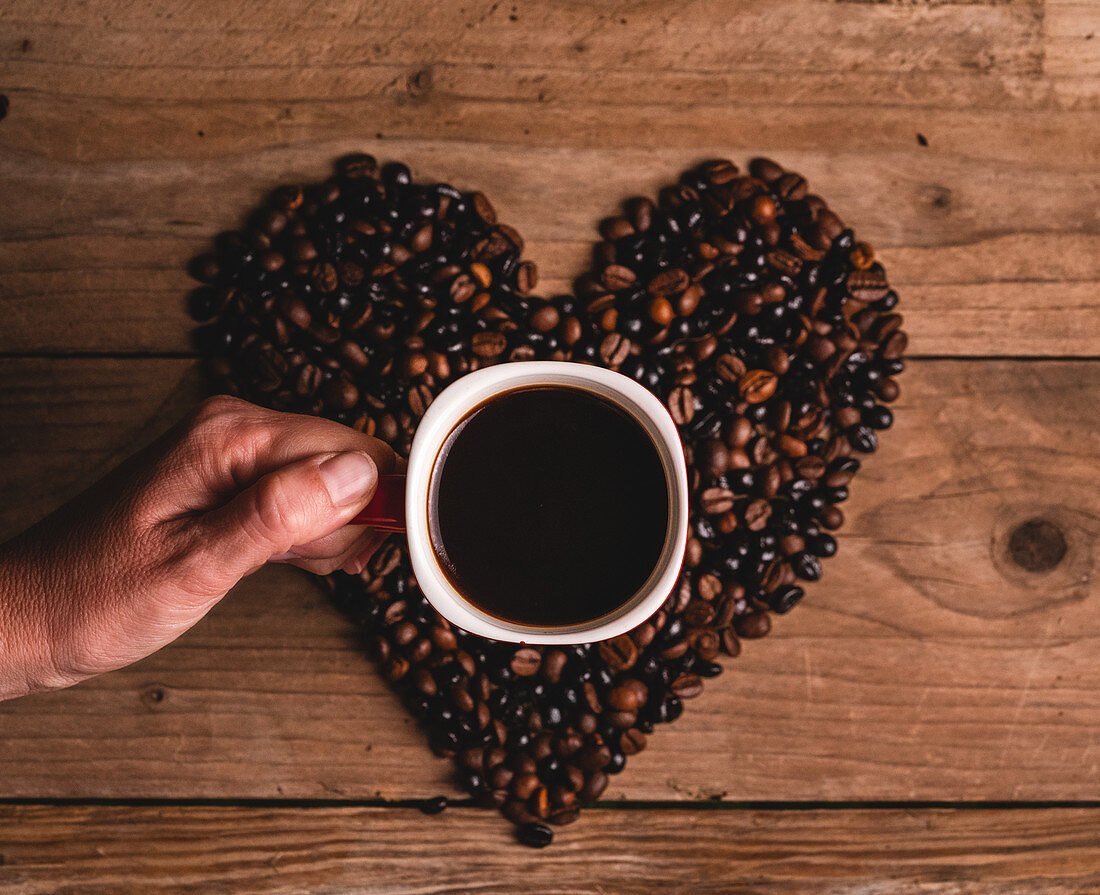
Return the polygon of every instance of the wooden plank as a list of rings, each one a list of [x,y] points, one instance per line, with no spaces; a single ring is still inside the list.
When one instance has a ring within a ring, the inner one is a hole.
[[[436,5],[429,0],[377,2],[366,8],[338,0],[314,3],[286,29],[287,4],[280,0],[208,8],[198,2],[181,4],[152,17],[126,4],[61,2],[45,8],[31,0],[6,3],[4,20],[12,33],[33,39],[25,52],[19,43],[4,48],[14,56],[58,58],[93,69],[137,61],[143,67],[179,68],[188,72],[272,66],[296,68],[398,64],[435,55],[445,62],[482,63],[490,58],[517,65],[555,64],[581,70],[722,71],[735,67],[761,72],[844,70],[858,66],[871,72],[924,71],[962,73],[980,70],[995,76],[1040,74],[1044,40],[1074,42],[1072,33],[1044,35],[1042,2],[1005,3],[995,0],[924,7],[854,4],[841,9],[794,0],[751,0],[740,5],[736,17],[718,0],[709,0],[673,9],[657,0],[645,0],[625,8],[606,1],[582,5],[565,2],[521,5],[484,0]],[[1087,22],[1091,12],[1082,4],[1069,12],[1070,21]],[[83,46],[88,28],[105,39]],[[165,54],[153,51],[149,42],[164,46]]]
[[[135,892],[163,895],[229,891],[242,895],[370,893],[545,893],[643,895],[656,891],[672,893],[881,893],[918,890],[931,895],[1027,894],[1062,895],[1096,890],[1100,883],[1099,811],[1080,809],[970,811],[948,810],[742,811],[671,810],[591,811],[577,824],[558,831],[552,846],[534,853],[515,843],[508,825],[488,812],[459,808],[433,818],[399,808],[57,807],[0,807],[0,886],[9,895],[44,895],[78,890],[82,895]]]
[[[1100,722],[1100,669],[1095,660],[1100,623],[1094,610],[1100,495],[1100,365],[1091,362],[925,361],[905,373],[896,427],[856,480],[838,555],[795,613],[777,620],[770,638],[747,648],[672,729],[661,729],[608,790],[609,799],[950,799],[1099,799],[1100,779],[1095,732]],[[430,757],[417,730],[359,653],[354,633],[308,582],[289,570],[268,570],[247,581],[205,621],[172,646],[133,668],[76,687],[0,705],[0,796],[415,798],[454,792],[448,763]],[[186,361],[23,360],[0,360],[0,432],[25,451],[0,471],[8,532],[80,487],[113,459],[169,422],[195,392]],[[1005,546],[1010,533],[1032,517],[1050,520],[1065,536],[1066,556],[1048,572],[1029,572],[1014,563]]]
[[[914,353],[937,355],[1094,355],[1100,342],[1100,236],[1087,232],[1100,201],[1095,185],[1079,184],[1064,172],[1017,171],[1012,165],[991,165],[975,176],[971,161],[955,160],[938,164],[901,154],[868,157],[854,151],[839,162],[835,154],[806,149],[783,157],[807,173],[863,237],[876,244],[902,295]],[[213,233],[230,227],[274,182],[296,176],[323,177],[323,161],[363,145],[347,139],[206,160],[93,165],[27,161],[0,173],[0,187],[9,198],[9,217],[0,226],[0,305],[10,322],[0,333],[0,352],[137,351],[187,351],[190,347],[184,297],[195,284],[183,273],[187,260],[208,246]],[[568,291],[572,278],[585,269],[594,223],[614,210],[620,198],[659,186],[701,155],[727,151],[742,159],[763,148],[713,144],[709,150],[652,150],[522,149],[481,145],[367,140],[367,148],[409,160],[423,176],[454,181],[465,187],[489,184],[503,215],[531,239],[528,255],[540,263],[543,293]],[[875,197],[892,196],[889,206]]]
[[[826,4],[789,0],[752,0],[732,15],[714,0],[669,10],[653,0],[622,10],[607,4],[548,3],[521,7],[481,0],[469,3],[313,3],[305,16],[282,0],[251,4],[183,4],[152,17],[108,1],[43,5],[22,0],[0,10],[0,52],[11,109],[0,130],[0,187],[8,212],[0,223],[0,352],[187,351],[184,263],[280,179],[323,176],[328,159],[355,148],[409,160],[420,175],[488,188],[508,220],[529,238],[545,292],[564,290],[584,265],[595,223],[628,194],[653,190],[702,156],[774,154],[803,171],[862,237],[877,245],[904,294],[914,352],[931,355],[1094,355],[1100,336],[1097,308],[1100,138],[1093,123],[1100,101],[1094,10],[1078,0],[944,4]]]
[[[170,13],[150,16],[132,8],[107,2],[39,4],[25,0],[7,4],[0,20],[13,37],[0,48],[14,88],[120,100],[192,98],[239,101],[280,96],[288,102],[408,92],[415,98],[429,92],[553,102],[581,95],[618,104],[645,99],[671,107],[703,102],[774,105],[913,106],[929,109],[1080,109],[1097,103],[1100,53],[1088,39],[1097,24],[1089,0],[1052,0],[1011,3],[989,0],[921,6],[913,4],[852,4],[839,8],[797,0],[753,0],[739,4],[736,17],[715,0],[670,10],[654,0],[624,10],[610,3],[513,5],[484,0],[461,3],[374,3],[367,9],[344,2],[314,3],[288,30],[286,0],[244,4],[177,4]]]

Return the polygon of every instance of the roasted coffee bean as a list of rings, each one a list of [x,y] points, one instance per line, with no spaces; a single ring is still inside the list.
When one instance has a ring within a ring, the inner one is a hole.
[[[548,650],[541,658],[540,671],[541,676],[550,683],[555,684],[561,680],[563,672],[568,662],[568,656],[563,650],[557,649]]]
[[[691,601],[684,611],[683,616],[685,623],[692,627],[701,627],[710,623],[713,619],[715,615],[715,608],[712,603],[701,599],[699,600]]]
[[[560,319],[560,311],[553,305],[548,303],[543,305],[533,312],[530,317],[530,323],[533,329],[539,332],[549,332],[553,330],[558,326]]]
[[[782,538],[780,542],[780,547],[786,555],[792,555],[800,552],[805,549],[806,541],[801,535],[790,534]]]
[[[538,786],[527,801],[527,807],[531,814],[542,819],[548,818],[551,812],[550,800],[547,787],[543,786]]]
[[[862,452],[867,453],[873,452],[877,447],[877,436],[871,427],[863,425],[856,425],[847,430],[847,436],[853,447]]]
[[[599,228],[602,236],[607,240],[613,242],[632,235],[636,232],[634,227],[625,217],[613,217],[604,219],[601,223]]]
[[[624,712],[632,712],[637,710],[639,706],[639,701],[637,696],[633,689],[624,686],[620,686],[613,689],[608,696],[607,702],[614,710]]]
[[[605,791],[609,781],[608,777],[601,769],[595,769],[586,773],[584,777],[584,783],[577,792],[578,797],[580,801],[588,803],[593,802]]]
[[[298,367],[294,381],[294,390],[299,397],[309,398],[316,394],[322,383],[323,379],[322,371],[312,364],[306,363]]]
[[[329,380],[322,389],[322,395],[326,404],[336,410],[348,410],[355,406],[359,399],[359,390],[349,377],[341,376]]]
[[[646,197],[637,197],[627,201],[624,205],[627,217],[637,231],[644,233],[650,229],[655,209],[653,202]]]
[[[701,363],[709,358],[714,354],[718,347],[718,340],[713,334],[709,334],[694,341],[689,349],[694,360]]]
[[[790,356],[781,348],[774,346],[767,351],[767,357],[769,368],[775,373],[780,376],[786,374],[790,367]]]
[[[729,467],[730,455],[728,448],[720,439],[712,438],[700,443],[695,450],[694,463],[703,471],[710,476],[716,478],[725,473]]]
[[[703,690],[703,686],[702,681],[698,675],[687,673],[679,675],[670,686],[671,692],[682,699],[693,698],[701,694]]]
[[[721,579],[718,575],[712,573],[708,573],[698,577],[695,585],[696,591],[701,599],[708,602],[716,599],[721,592],[723,587]]]
[[[279,388],[287,373],[288,365],[283,355],[270,347],[264,347],[257,343],[249,352],[246,358],[249,378],[253,387],[260,392],[272,392]]]
[[[847,288],[852,297],[863,302],[873,302],[884,297],[889,290],[884,273],[871,270],[858,269],[850,272],[847,278]]]
[[[737,634],[743,639],[755,639],[765,636],[770,630],[770,619],[767,613],[750,613],[736,618],[734,625]]]
[[[670,392],[667,403],[670,414],[674,422],[681,426],[689,424],[695,416],[695,399],[694,394],[688,386],[679,386]]]
[[[606,716],[607,721],[615,728],[621,730],[631,727],[637,722],[637,713],[632,711],[628,712],[624,711],[609,711]]]
[[[638,657],[637,647],[628,635],[624,634],[600,643],[598,651],[601,658],[611,670],[618,672],[627,670],[634,665]]]
[[[393,541],[389,541],[377,550],[368,563],[368,568],[371,574],[377,578],[384,578],[394,572],[402,562],[402,551]]]
[[[301,299],[291,295],[285,295],[278,303],[279,310],[283,317],[291,323],[301,329],[307,329],[312,321],[312,315],[308,305]]]
[[[753,423],[745,417],[737,416],[723,426],[723,437],[729,447],[734,448],[743,448],[751,441],[755,433]],[[731,453],[731,464],[734,456]]]
[[[650,302],[647,308],[647,313],[650,319],[659,326],[666,326],[671,323],[675,315],[672,305],[667,298],[661,297],[657,297]]]
[[[676,314],[682,317],[689,317],[697,311],[703,297],[703,289],[697,285],[691,285],[676,299],[675,304]]]
[[[804,198],[807,191],[807,182],[800,174],[789,172],[777,179],[773,186],[774,191],[784,199],[796,201]]]
[[[413,415],[418,418],[422,417],[431,403],[434,397],[432,390],[426,385],[421,384],[410,387],[408,394],[408,406]]]
[[[878,405],[863,412],[863,420],[867,425],[873,429],[881,430],[889,428],[893,422],[893,414],[890,409],[882,405]]]
[[[737,382],[746,372],[746,366],[742,360],[733,354],[723,354],[715,361],[715,372],[721,379],[727,382]]]
[[[765,370],[749,370],[740,378],[739,389],[742,398],[751,404],[758,404],[768,400],[775,393],[778,383],[778,378],[775,373]]]
[[[419,632],[417,625],[409,621],[401,621],[394,626],[391,632],[391,636],[395,644],[399,646],[405,646],[412,642],[418,636]]]
[[[338,343],[335,348],[335,354],[346,368],[353,371],[361,371],[370,366],[370,358],[357,341],[347,339]]]
[[[903,331],[899,331],[892,334],[887,341],[880,349],[879,353],[885,359],[890,360],[894,360],[901,357],[907,347],[908,339],[907,335]]]
[[[730,624],[738,608],[738,601],[727,597],[724,597],[715,601],[713,605],[714,611],[705,623],[713,626],[717,628],[721,628]]]
[[[427,357],[423,352],[414,350],[406,353],[403,357],[401,363],[402,374],[407,378],[412,379],[420,376],[428,370],[428,361]]]
[[[693,632],[689,638],[693,648],[698,658],[705,662],[713,661],[717,656],[720,650],[720,641],[717,633],[710,629],[700,629]]]
[[[496,212],[489,200],[483,193],[475,192],[468,198],[469,205],[482,223],[490,226],[497,223],[497,217]]]
[[[734,493],[730,489],[714,487],[703,491],[701,497],[701,506],[704,512],[710,515],[725,513],[734,507],[735,499]]]
[[[489,359],[497,357],[502,354],[507,345],[507,339],[504,333],[498,332],[479,332],[472,337],[471,344],[472,351],[478,358]]]
[[[804,590],[800,587],[789,585],[778,588],[769,595],[767,602],[771,609],[780,614],[784,614],[794,607],[804,597]]]
[[[605,268],[601,274],[600,281],[608,290],[619,291],[630,288],[636,281],[637,277],[633,270],[622,265],[612,264]]]
[[[519,842],[528,847],[541,849],[550,845],[553,840],[553,831],[545,824],[535,822],[524,824],[518,828],[517,835]]]
[[[670,660],[680,659],[687,653],[691,645],[686,639],[675,641],[668,646],[661,650],[660,655],[661,659]]]
[[[750,163],[749,170],[753,177],[757,178],[765,182],[769,183],[778,179],[784,174],[784,169],[777,163],[767,158],[759,157],[753,159]]]
[[[326,262],[315,267],[312,274],[313,284],[317,290],[323,293],[330,293],[336,290],[339,285],[339,278],[336,269],[331,263]]]
[[[478,285],[470,274],[466,273],[461,273],[451,281],[449,288],[450,299],[456,304],[462,304],[470,300],[477,291]]]
[[[771,197],[765,195],[761,195],[754,198],[749,209],[750,216],[758,223],[766,224],[775,220],[778,211],[778,207],[776,203]]]
[[[806,479],[815,480],[820,478],[825,474],[826,468],[825,461],[821,458],[816,456],[806,456],[799,459],[793,464],[797,474]]]
[[[538,825],[538,818],[527,810],[525,801],[513,798],[506,800],[501,809],[502,814],[513,823],[517,825],[517,838],[520,838],[524,825]]]
[[[814,556],[806,551],[795,555],[791,559],[791,566],[797,576],[805,580],[814,581],[820,577],[821,573],[821,568],[820,561]]]
[[[554,813],[563,810],[572,808],[576,805],[577,801],[574,788],[560,784],[555,784],[548,788],[551,811]]]
[[[648,282],[647,289],[653,295],[659,297],[666,297],[675,295],[686,289],[690,283],[690,279],[687,273],[683,270],[675,268],[670,268],[659,273]]]
[[[488,773],[486,779],[489,785],[496,790],[508,789],[514,778],[514,772],[506,766],[502,764],[491,769]]]
[[[388,661],[385,665],[383,671],[385,678],[391,682],[396,682],[405,676],[409,669],[409,661],[399,656]]]
[[[420,811],[427,815],[435,815],[443,812],[448,807],[448,801],[446,797],[442,796],[438,796],[423,801],[420,806]]]
[[[760,531],[766,526],[771,516],[772,510],[771,505],[767,500],[759,499],[750,502],[745,508],[743,512],[743,517],[746,527],[751,531]]]
[[[836,539],[829,535],[824,533],[819,533],[806,538],[806,549],[815,556],[820,557],[830,557],[836,554],[837,548],[837,543]]]
[[[717,185],[725,184],[732,180],[738,175],[739,171],[736,165],[727,159],[719,159],[704,163],[698,171],[709,183]]]
[[[732,657],[740,656],[740,643],[736,635],[733,630],[729,628],[724,628],[721,634],[721,648],[724,653]]]
[[[377,171],[377,160],[372,156],[365,153],[356,153],[341,158],[337,163],[337,172],[342,177],[355,180],[373,177]]]
[[[538,282],[537,267],[533,262],[525,261],[520,264],[517,268],[515,276],[517,290],[521,295],[525,295],[535,288]]]
[[[644,750],[647,744],[647,738],[644,732],[635,728],[631,728],[624,731],[620,737],[620,748],[625,755],[634,755],[639,753]]]
[[[523,648],[516,651],[511,660],[510,665],[512,672],[518,676],[525,677],[536,674],[541,664],[541,655],[537,649],[531,648]]]
[[[884,401],[890,402],[894,401],[899,397],[900,389],[896,381],[888,378],[880,381],[877,385],[877,392],[879,397]]]
[[[610,367],[615,368],[622,364],[629,355],[631,347],[630,341],[618,333],[610,333],[600,342],[599,354],[604,363]]]

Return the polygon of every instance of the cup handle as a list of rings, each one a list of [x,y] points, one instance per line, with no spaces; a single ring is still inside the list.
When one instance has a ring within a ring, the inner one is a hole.
[[[387,474],[380,476],[375,493],[368,505],[355,516],[349,523],[367,525],[377,530],[393,532],[406,532],[405,491],[406,476],[402,474]]]

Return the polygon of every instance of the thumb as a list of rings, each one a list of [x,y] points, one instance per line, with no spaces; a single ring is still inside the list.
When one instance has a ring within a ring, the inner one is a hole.
[[[309,543],[345,525],[373,497],[378,481],[378,469],[371,457],[359,450],[321,455],[292,463],[266,475],[225,505],[207,514],[203,520],[207,548],[204,552],[216,574],[226,576],[229,587],[247,573],[294,546]]]

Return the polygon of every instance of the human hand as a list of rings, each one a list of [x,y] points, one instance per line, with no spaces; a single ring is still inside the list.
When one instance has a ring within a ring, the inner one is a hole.
[[[371,500],[380,474],[393,472],[399,460],[383,441],[328,420],[266,410],[232,397],[209,398],[186,420],[67,505],[0,548],[0,699],[69,685],[89,676],[123,667],[166,645],[200,620],[241,578],[268,562],[286,562],[322,575],[339,568],[358,574],[387,534],[347,523]]]

